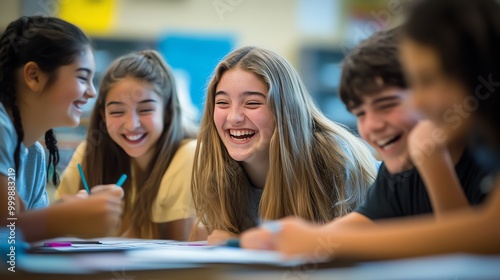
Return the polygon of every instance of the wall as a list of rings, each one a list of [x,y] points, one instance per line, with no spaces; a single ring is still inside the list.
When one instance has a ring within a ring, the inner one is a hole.
[[[267,48],[276,51],[288,59],[297,67],[298,61],[298,50],[300,45],[313,42],[330,45],[338,41],[342,34],[340,34],[341,26],[334,26],[331,33],[320,36],[311,36],[300,32],[298,19],[300,15],[300,0],[156,0],[117,0],[116,19],[113,30],[105,36],[116,38],[135,38],[154,39],[168,32],[185,32],[193,34],[211,34],[234,35],[237,46],[254,45]],[[57,12],[57,4],[72,0],[25,0],[21,1],[0,1],[0,28],[4,29],[9,22],[20,16],[22,12],[31,14],[52,11]],[[318,2],[335,2],[338,0],[314,0]]]

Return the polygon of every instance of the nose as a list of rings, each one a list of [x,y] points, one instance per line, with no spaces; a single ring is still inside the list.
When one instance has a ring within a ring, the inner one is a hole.
[[[241,106],[231,106],[231,107],[227,116],[227,121],[230,123],[235,125],[243,122],[245,118],[245,116],[244,114]]]
[[[365,130],[369,132],[375,132],[379,131],[383,129],[385,124],[383,120],[379,114],[374,112],[370,112],[368,109],[365,113],[365,120],[364,122]]]
[[[135,113],[128,113],[126,117],[125,125],[124,126],[127,130],[132,131],[139,127],[140,127],[140,117]]]
[[[87,89],[86,94],[88,97],[89,98],[95,98],[97,94],[96,91],[95,87],[93,82],[91,80],[89,87]]]

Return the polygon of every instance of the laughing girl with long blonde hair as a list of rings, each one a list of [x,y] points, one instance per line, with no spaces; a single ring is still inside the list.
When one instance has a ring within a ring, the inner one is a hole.
[[[208,241],[212,243],[221,242],[257,225],[260,220],[273,220],[291,215],[319,223],[324,223],[348,213],[362,201],[368,188],[375,179],[377,164],[366,144],[343,127],[328,119],[316,106],[297,73],[285,59],[270,51],[253,47],[245,47],[232,52],[219,63],[209,84],[204,113],[193,166],[192,191],[199,219],[207,228],[209,234]]]

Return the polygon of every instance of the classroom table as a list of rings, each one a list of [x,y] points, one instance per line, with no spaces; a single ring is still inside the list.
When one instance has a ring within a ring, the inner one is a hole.
[[[289,267],[281,267],[270,265],[246,264],[199,264],[160,262],[140,262],[123,252],[99,253],[67,254],[63,253],[39,254],[26,254],[20,260],[15,274],[4,269],[0,273],[0,279],[93,279],[116,280],[165,279],[255,279],[261,280],[268,279],[299,279],[303,280],[328,279],[434,279],[447,280],[470,279],[500,279],[500,256],[484,256],[460,254],[385,261],[359,262],[350,262],[332,261],[320,264],[305,264]]]

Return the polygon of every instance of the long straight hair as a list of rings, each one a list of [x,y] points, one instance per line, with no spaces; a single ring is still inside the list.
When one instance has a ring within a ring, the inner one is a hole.
[[[323,223],[346,214],[364,199],[367,188],[373,183],[376,173],[376,163],[366,144],[343,127],[331,121],[320,112],[305,88],[298,74],[288,62],[273,52],[253,47],[245,47],[232,52],[219,63],[209,84],[193,168],[192,191],[199,218],[208,228],[209,232],[215,229],[238,233],[244,230],[243,226],[251,216],[248,203],[250,181],[241,165],[230,157],[218,133],[213,119],[216,88],[221,78],[226,71],[237,68],[250,72],[260,79],[268,88],[268,103],[275,119],[276,126],[270,142],[269,157],[270,166],[259,207],[260,219],[272,220],[291,215],[298,216],[314,222]]]
[[[125,212],[131,215],[131,222],[136,234],[143,238],[157,238],[157,231],[154,227],[151,219],[152,211],[151,207],[157,195],[162,178],[178,148],[183,140],[195,137],[196,130],[194,125],[186,123],[182,115],[173,73],[158,52],[151,50],[147,50],[126,55],[115,60],[105,73],[99,88],[99,95],[92,113],[88,133],[86,137],[87,144],[83,164],[89,185],[108,184],[115,183],[117,179],[123,173],[131,175],[131,163],[130,158],[123,149],[112,140],[107,131],[103,116],[106,98],[109,91],[118,82],[125,78],[129,77],[144,81],[145,85],[151,88],[163,99],[164,107],[164,114],[163,118],[164,126],[163,131],[155,146],[154,155],[146,170],[146,180],[143,186],[138,186],[136,194],[135,201],[131,202],[131,180],[127,180],[123,186],[125,194]],[[80,182],[80,189],[84,188]],[[133,202],[134,208],[130,208]]]

